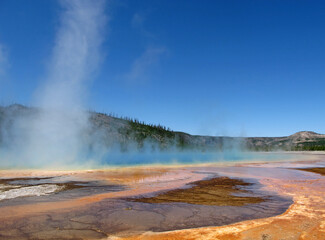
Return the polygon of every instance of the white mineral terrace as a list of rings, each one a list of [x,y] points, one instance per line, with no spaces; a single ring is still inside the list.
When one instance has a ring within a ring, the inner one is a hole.
[[[53,184],[44,184],[35,186],[31,186],[16,188],[8,190],[4,190],[4,191],[1,189],[5,189],[9,186],[1,184],[0,187],[0,201],[8,199],[13,199],[19,197],[36,196],[40,196],[49,194],[58,191],[62,189],[62,186],[57,185]]]

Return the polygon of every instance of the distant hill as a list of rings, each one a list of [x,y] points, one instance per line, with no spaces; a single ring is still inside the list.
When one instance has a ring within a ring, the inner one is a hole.
[[[302,151],[304,150],[309,151],[325,150],[325,135],[309,131],[301,131],[289,136],[281,137],[251,137],[245,138],[246,146],[249,150],[264,151],[284,150],[288,151],[293,150],[298,150]]]
[[[192,135],[182,132],[177,132],[160,125],[147,124],[131,118],[120,118],[112,115],[94,112],[89,112],[89,127],[88,132],[84,134],[89,137],[89,145],[94,144],[94,141],[100,141],[107,148],[114,146],[120,148],[121,151],[127,151],[134,148],[140,150],[147,148],[163,150],[173,149],[182,150],[219,151],[231,149],[239,149],[253,151],[270,151],[283,150],[287,151],[298,150],[325,150],[325,135],[307,131],[298,132],[290,136],[278,137],[226,137],[204,136]],[[0,146],[5,144],[5,140],[17,137],[17,132],[10,131],[16,119],[25,120],[41,111],[36,108],[31,108],[15,104],[4,107],[0,107]]]

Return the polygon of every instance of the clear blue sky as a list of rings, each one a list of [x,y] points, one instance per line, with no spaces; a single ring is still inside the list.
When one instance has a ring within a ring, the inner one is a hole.
[[[107,15],[110,19],[105,32],[105,40],[102,50],[104,56],[98,71],[89,87],[88,107],[97,111],[112,112],[125,116],[135,117],[150,123],[159,123],[176,130],[197,134],[243,136],[275,136],[288,135],[301,130],[310,130],[325,133],[325,109],[324,105],[325,85],[325,1],[290,1],[280,0],[264,1],[200,0],[192,1],[152,0],[122,1],[107,1]],[[0,103],[5,104],[16,102],[29,105],[36,89],[44,78],[54,42],[61,10],[57,1],[49,0],[0,0],[0,44],[1,48],[0,63]]]

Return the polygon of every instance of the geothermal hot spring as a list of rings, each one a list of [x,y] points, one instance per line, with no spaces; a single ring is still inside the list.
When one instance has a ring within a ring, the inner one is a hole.
[[[111,152],[105,156],[91,168],[84,168],[39,169],[11,167],[0,171],[0,221],[4,224],[0,225],[0,239],[108,239],[112,238],[131,239],[142,239],[141,235],[149,233],[172,234],[174,230],[178,230],[225,226],[229,224],[239,224],[248,220],[266,219],[285,214],[294,202],[294,197],[278,187],[289,179],[291,184],[306,181],[316,181],[320,178],[314,173],[302,170],[313,168],[324,168],[325,164],[320,155],[295,153],[255,153],[235,151],[216,152]]]
[[[129,153],[113,152],[109,153],[104,159],[92,166],[99,171],[105,170],[121,168],[119,169],[140,168],[175,167],[183,166],[189,168],[196,165],[201,166],[212,164],[217,164],[218,166],[239,164],[240,163],[254,163],[288,161],[298,160],[304,157],[298,154],[280,153],[258,153],[233,151],[227,152],[171,152],[127,152]],[[36,201],[38,199],[48,199],[65,197],[63,193],[70,193],[71,195],[80,196],[101,192],[124,190],[124,186],[107,185],[103,182],[97,181],[84,182],[72,176],[64,176],[44,177],[38,177],[2,178],[0,181],[0,204],[4,205],[13,204],[14,202],[29,201]],[[82,162],[81,166],[73,165],[73,167],[82,168],[78,171],[83,171],[84,166]],[[74,168],[68,167],[62,170],[70,170]],[[25,165],[24,168],[29,169],[29,165]],[[13,199],[20,198],[17,200]]]

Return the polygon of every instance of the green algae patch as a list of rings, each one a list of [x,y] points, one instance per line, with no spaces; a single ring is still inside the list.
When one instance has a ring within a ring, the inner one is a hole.
[[[248,195],[250,192],[246,190],[242,189],[242,187],[254,185],[239,179],[233,179],[226,177],[218,177],[210,179],[198,181],[191,183],[189,188],[171,190],[157,195],[157,196],[147,198],[147,197],[142,198],[130,199],[130,200],[138,202],[151,203],[173,203],[178,202],[191,204],[204,205],[229,206],[242,206],[248,204],[255,204],[260,203],[265,201],[265,199],[261,197],[247,196],[239,196],[239,194],[244,195]]]
[[[297,169],[299,170],[311,172],[320,174],[324,176],[325,176],[325,168],[323,167],[319,168],[309,168]]]

